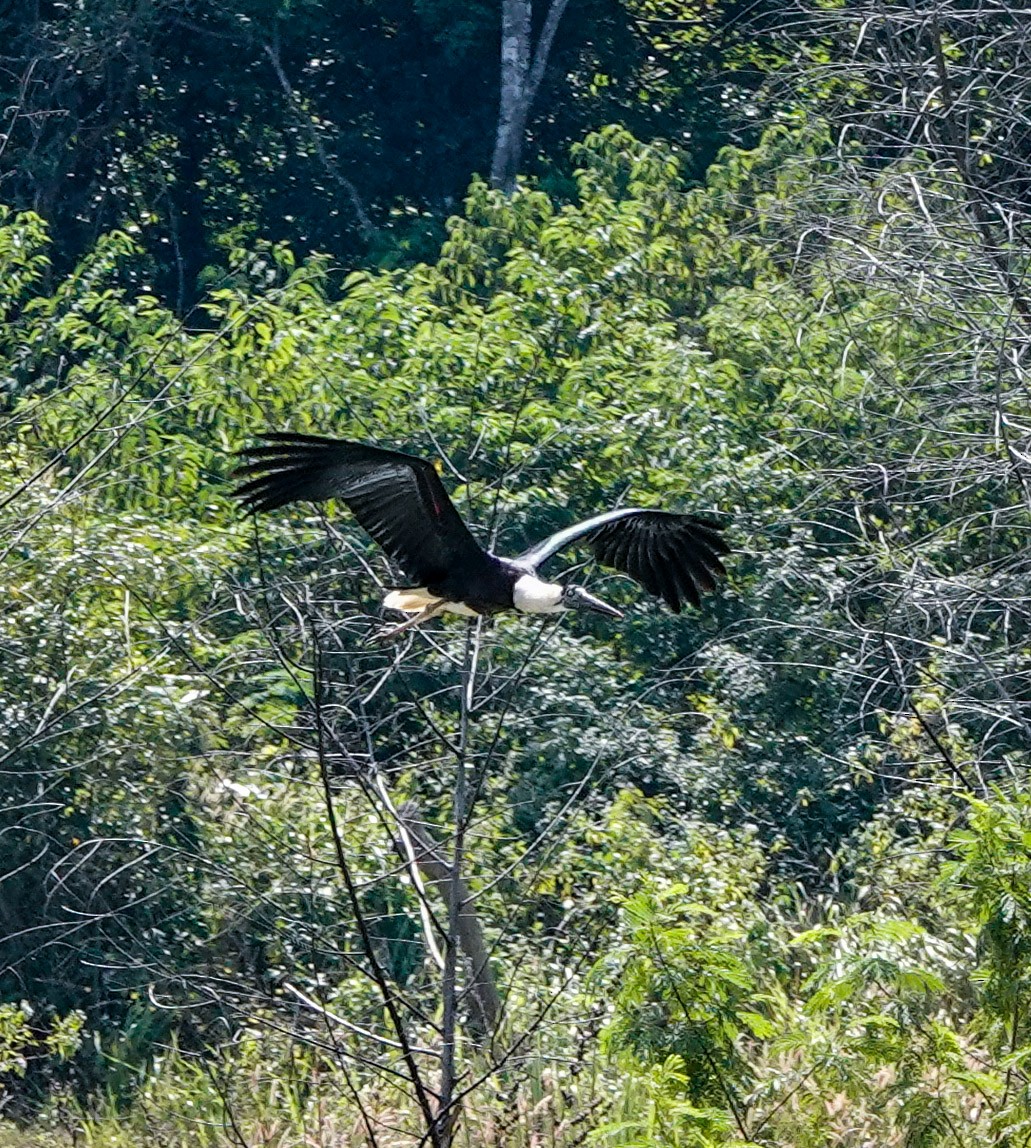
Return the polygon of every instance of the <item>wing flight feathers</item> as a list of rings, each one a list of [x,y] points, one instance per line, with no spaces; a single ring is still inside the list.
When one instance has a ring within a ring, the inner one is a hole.
[[[533,569],[581,538],[599,562],[625,573],[640,583],[651,593],[664,599],[673,611],[679,613],[684,602],[699,606],[702,593],[714,590],[717,579],[727,576],[720,556],[730,551],[718,528],[692,515],[658,510],[625,508],[599,515],[557,532],[524,553],[516,561]]]
[[[251,446],[241,453],[248,460],[234,473],[247,479],[234,493],[254,512],[270,511],[294,501],[339,498],[352,512],[360,524],[412,580],[424,585],[440,582],[457,566],[484,560],[486,556],[457,512],[432,464],[414,456],[361,443],[284,432],[262,435],[263,445]]]
[[[495,563],[474,539],[452,503],[432,464],[414,456],[361,443],[290,433],[262,435],[263,442],[242,452],[246,461],[235,473],[247,480],[234,492],[252,512],[273,510],[296,500],[322,501],[334,497],[344,501],[360,524],[413,581],[423,586],[441,585],[463,570],[468,574]],[[726,572],[720,557],[730,551],[718,528],[692,515],[656,510],[625,508],[598,515],[550,535],[514,561],[531,570],[582,538],[599,562],[629,575],[679,613],[684,602],[699,606],[702,593],[711,591]]]

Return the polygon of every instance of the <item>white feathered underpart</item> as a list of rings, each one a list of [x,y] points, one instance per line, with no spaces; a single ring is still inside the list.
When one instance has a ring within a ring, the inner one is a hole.
[[[416,614],[433,607],[439,606],[438,612],[446,612],[468,617],[476,617],[475,612],[462,603],[443,602],[439,597],[432,595],[426,588],[410,588],[398,590],[391,590],[384,596],[383,607],[411,614]]]

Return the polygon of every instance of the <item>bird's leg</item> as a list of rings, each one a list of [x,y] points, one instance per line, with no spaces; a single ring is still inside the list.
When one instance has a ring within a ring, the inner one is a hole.
[[[437,616],[444,608],[445,602],[436,602],[425,607],[402,623],[382,629],[372,636],[371,642],[385,642],[395,637],[405,631]]]

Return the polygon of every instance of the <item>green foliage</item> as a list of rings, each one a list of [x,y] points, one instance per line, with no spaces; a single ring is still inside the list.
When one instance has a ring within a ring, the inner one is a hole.
[[[56,261],[62,273],[113,228],[130,229],[147,253],[130,272],[137,289],[154,292],[180,314],[188,312],[223,275],[221,249],[269,237],[302,251],[323,250],[342,263],[392,267],[435,257],[449,215],[475,172],[487,173],[498,123],[500,6],[481,0],[347,0],[330,6],[312,3],[219,3],[186,12],[175,4],[155,3],[142,10],[126,0],[59,8],[0,16],[8,63],[0,79],[5,198],[46,215],[56,232]],[[728,0],[706,5],[695,34],[670,33],[660,5],[593,0],[569,7],[557,31],[530,120],[526,162],[558,190],[568,186],[568,143],[599,123],[619,120],[640,135],[674,135],[700,174],[722,144],[747,127],[750,98],[768,65],[761,48],[778,7]],[[533,31],[539,34],[544,7],[537,4]]]
[[[613,1051],[631,1050],[637,1060],[662,1066],[664,1080],[678,1080],[691,1105],[734,1105],[726,1080],[740,1080],[745,1065],[740,1061],[738,1043],[745,1033],[757,1038],[770,1037],[777,1029],[768,1014],[775,1000],[762,990],[753,961],[763,952],[760,937],[751,935],[747,915],[759,874],[735,871],[745,858],[724,855],[717,876],[710,867],[716,858],[703,847],[707,863],[696,876],[704,882],[702,889],[678,881],[654,891],[643,891],[623,901],[620,911],[628,931],[627,945],[632,957],[620,966],[615,996],[616,1018],[607,1031],[607,1043]]]
[[[1030,693],[1022,449],[991,428],[1022,426],[1023,378],[1009,349],[1013,305],[988,258],[971,277],[900,284],[887,256],[947,258],[965,272],[979,257],[977,228],[927,235],[910,176],[947,202],[956,182],[911,154],[878,166],[802,120],[771,126],[755,149],[725,149],[699,186],[676,148],[608,127],[577,144],[565,199],[529,185],[508,198],[475,181],[436,258],[406,268],[348,273],[238,228],[203,300],[204,329],[185,326],[159,298],[139,230],[106,233],[68,273],[50,268],[48,228],[31,214],[0,217],[4,445],[0,454],[3,694],[1,1047],[9,1091],[61,1122],[74,1084],[87,1134],[100,1144],[133,1094],[164,1106],[163,1142],[219,1141],[222,1114],[238,1113],[251,1140],[364,1137],[357,1104],[416,1139],[419,1114],[397,1087],[397,1034],[383,1010],[383,982],[410,1006],[412,1038],[433,1079],[443,1020],[431,918],[444,916],[436,888],[421,903],[387,809],[408,802],[434,839],[452,844],[458,767],[477,797],[463,869],[506,1000],[496,1045],[513,1053],[490,1068],[467,1011],[458,1018],[464,1070],[489,1096],[468,1120],[473,1143],[557,1143],[846,1145],[887,1144],[1017,1143],[1027,1124],[1029,894],[1026,705]],[[367,646],[378,591],[395,577],[346,515],[303,507],[245,522],[228,495],[233,451],[270,427],[382,440],[437,458],[473,530],[505,551],[617,501],[686,507],[722,516],[734,545],[731,586],[678,619],[603,570],[581,574],[629,611],[621,626],[580,619],[551,628],[503,617],[484,638],[475,719],[466,729],[454,686],[462,631],[446,623],[398,652]],[[157,132],[137,178],[172,146]],[[431,4],[425,26],[450,26]]]

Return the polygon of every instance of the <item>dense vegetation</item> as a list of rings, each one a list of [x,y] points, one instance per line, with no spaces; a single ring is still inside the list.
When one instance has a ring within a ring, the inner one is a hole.
[[[86,3],[13,6],[0,15],[0,105],[7,110],[2,200],[30,208],[48,220],[55,234],[54,265],[64,271],[109,229],[131,227],[143,252],[140,270],[178,311],[190,308],[224,273],[228,247],[267,239],[351,262],[395,265],[435,256],[447,218],[461,202],[472,173],[491,174],[498,108],[498,43],[503,9],[531,7],[527,0],[369,0],[189,3],[184,0],[95,0]],[[769,0],[722,0],[694,9],[660,0],[578,0],[540,58],[541,76],[527,119],[528,136],[519,170],[533,169],[561,193],[570,194],[568,147],[590,129],[616,120],[643,137],[672,130],[694,174],[700,174],[722,144],[756,134],[743,114],[761,77],[762,45],[773,41],[762,20]],[[537,2],[527,33],[539,47],[549,4]]]
[[[1031,623],[1028,224],[1029,36],[1019,9],[882,3],[792,11],[658,4],[589,4],[566,11],[530,131],[533,173],[511,191],[487,182],[498,16],[491,5],[368,5],[250,9],[113,3],[45,13],[10,37],[0,191],[0,523],[0,825],[0,1144],[491,1145],[1025,1145],[1031,1135]],[[628,608],[625,620],[446,622],[388,648],[368,644],[391,571],[346,513],[303,505],[253,522],[230,499],[232,453],[269,426],[378,440],[438,458],[457,503],[482,535],[509,549],[617,500],[703,509],[724,521],[734,548],[730,585],[678,618],[601,569],[580,575]],[[332,171],[368,206],[368,229],[339,222],[354,199]],[[440,182],[407,164],[418,131]],[[405,102],[369,93],[394,67]],[[471,86],[443,90],[439,67]]]

